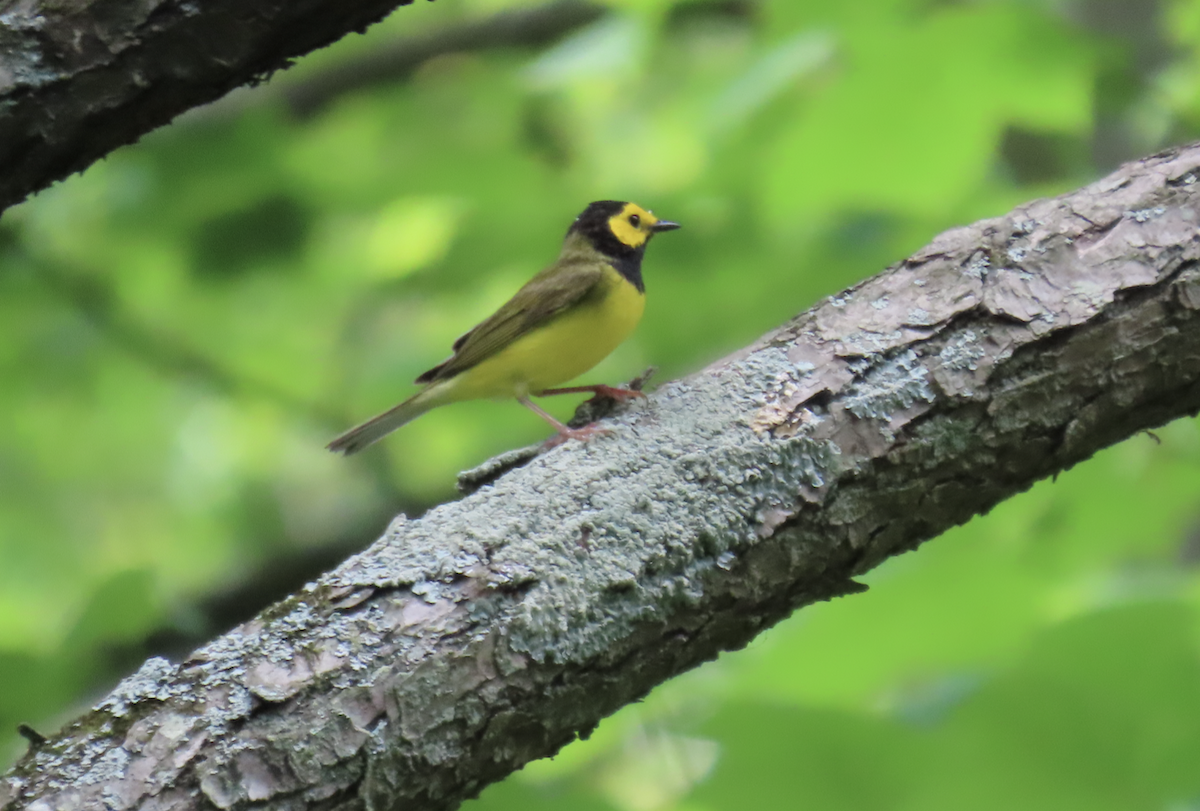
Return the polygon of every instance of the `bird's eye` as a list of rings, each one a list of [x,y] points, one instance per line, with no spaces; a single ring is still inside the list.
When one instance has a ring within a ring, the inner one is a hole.
[[[640,217],[636,214],[632,214],[628,219],[629,223],[636,228],[640,225]]]

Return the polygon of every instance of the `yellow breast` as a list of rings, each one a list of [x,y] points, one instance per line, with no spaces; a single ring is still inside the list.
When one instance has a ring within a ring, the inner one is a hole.
[[[628,337],[639,322],[644,308],[644,295],[614,269],[606,267],[601,281],[586,298],[542,326],[526,334],[501,351],[458,376],[453,399],[464,399],[531,394],[563,384],[591,369]]]

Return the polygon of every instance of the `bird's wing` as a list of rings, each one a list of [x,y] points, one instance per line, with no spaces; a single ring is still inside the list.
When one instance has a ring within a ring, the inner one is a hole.
[[[492,315],[455,341],[453,356],[416,379],[415,383],[422,384],[450,378],[474,366],[495,354],[523,335],[546,323],[566,309],[580,301],[592,291],[603,276],[603,265],[593,260],[567,264],[557,264],[543,271],[532,279]]]

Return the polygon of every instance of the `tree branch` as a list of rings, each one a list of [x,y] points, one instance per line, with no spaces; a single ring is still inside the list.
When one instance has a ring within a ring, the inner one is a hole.
[[[175,335],[143,323],[122,310],[112,289],[94,277],[85,276],[44,258],[36,260],[26,256],[25,260],[38,269],[38,278],[63,301],[116,346],[166,377],[194,377],[226,396],[257,396],[274,403],[292,414],[303,416],[317,425],[331,430],[346,421],[345,416],[326,406],[311,402],[266,380],[239,373],[192,347]],[[9,256],[16,258],[20,253],[14,252]]]
[[[424,62],[443,54],[502,47],[531,47],[542,46],[599,18],[605,12],[605,7],[580,0],[556,0],[545,5],[501,11],[485,19],[460,23],[425,35],[406,38],[300,81],[281,84],[279,90],[293,114],[299,117],[314,115],[334,100],[349,92],[405,78]]]
[[[167,0],[67,3],[37,0],[28,4],[8,4],[0,24],[0,210],[88,165],[121,145],[131,143],[185,110],[213,100],[240,85],[255,82],[288,65],[291,59],[329,43],[351,31],[360,31],[411,0],[297,0],[210,0],[202,6],[188,0]]]
[[[550,754],[656,684],[747,641],[803,604],[861,590],[852,578],[1126,436],[1200,409],[1200,144],[1148,158],[1076,193],[943,234],[908,260],[820,305],[733,357],[662,389],[612,420],[613,435],[556,448],[464,499],[411,522],[399,517],[375,546],[177,665],[153,658],[94,709],[29,753],[0,784],[2,809],[450,808],[532,759]]]
[[[315,116],[343,95],[376,86],[404,80],[424,63],[446,54],[493,49],[543,46],[600,18],[607,9],[584,0],[552,0],[544,5],[503,10],[484,18],[457,22],[436,30],[408,37],[397,38],[322,70],[304,75],[291,74],[267,85],[243,88],[229,94],[218,103],[194,110],[189,116],[189,121],[227,121],[245,113],[250,108],[279,103],[298,119]]]

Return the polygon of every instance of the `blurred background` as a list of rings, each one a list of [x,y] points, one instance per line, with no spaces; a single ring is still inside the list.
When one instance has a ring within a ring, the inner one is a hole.
[[[52,731],[153,653],[178,657],[371,542],[398,510],[413,516],[454,495],[455,472],[547,434],[546,425],[514,403],[471,403],[437,410],[357,458],[335,458],[321,447],[335,434],[412,393],[411,379],[446,355],[451,342],[553,258],[569,221],[593,198],[633,199],[686,227],[649,250],[647,314],[637,334],[587,379],[617,383],[657,364],[660,380],[685,374],[751,340],[817,301],[905,256],[945,229],[1078,187],[1130,159],[1200,136],[1200,0],[614,0],[609,3],[445,0],[415,4],[258,86],[196,111],[6,214],[0,224],[0,685],[0,762],[22,751],[18,722]],[[727,809],[1200,809],[1200,430],[1187,419],[1132,439],[869,575],[870,593],[805,609],[749,646],[664,686],[583,741],[489,789],[469,808],[641,811]],[[549,407],[567,417],[575,398],[557,398]]]

